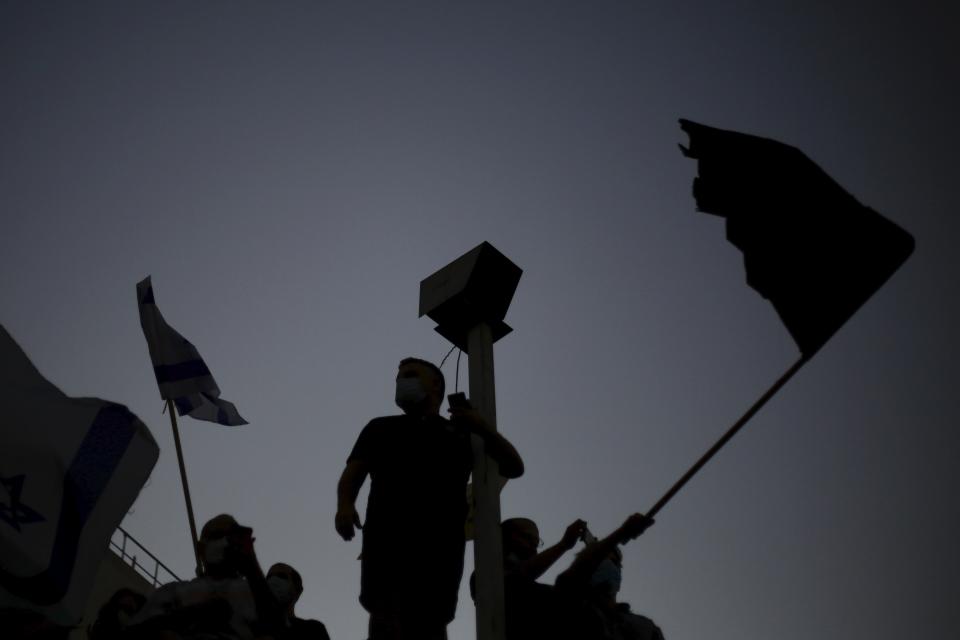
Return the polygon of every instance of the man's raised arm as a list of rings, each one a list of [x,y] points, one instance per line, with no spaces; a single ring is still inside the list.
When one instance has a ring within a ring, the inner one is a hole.
[[[505,438],[489,426],[476,409],[468,404],[463,406],[454,406],[450,408],[451,417],[453,421],[463,424],[473,433],[481,437],[484,441],[486,454],[498,463],[500,475],[508,479],[513,479],[522,476],[524,469],[523,460],[513,445]]]
[[[578,539],[582,536],[586,528],[586,521],[578,519],[567,527],[560,541],[542,551],[532,558],[521,563],[519,570],[521,574],[530,579],[535,580],[539,578],[551,567],[555,564],[563,554],[574,548]]]
[[[628,517],[623,524],[606,537],[586,546],[576,558],[568,569],[558,575],[554,585],[564,588],[577,588],[588,583],[591,577],[602,561],[610,555],[618,547],[638,537],[655,522],[643,514],[635,513]]]

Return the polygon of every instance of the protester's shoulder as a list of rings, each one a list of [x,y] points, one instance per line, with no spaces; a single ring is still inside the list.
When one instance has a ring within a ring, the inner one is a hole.
[[[371,419],[363,428],[360,434],[362,438],[377,438],[397,432],[398,428],[405,424],[406,416],[398,415],[391,415],[389,416],[382,416]]]
[[[401,414],[396,415],[391,415],[376,417],[370,420],[364,428],[367,429],[379,429],[406,423],[409,419],[408,416]]]
[[[348,461],[364,460],[368,463],[374,463],[380,458],[382,451],[395,437],[397,423],[394,416],[384,416],[370,420],[359,433],[355,444],[348,457]]]
[[[437,425],[445,433],[454,435],[458,437],[465,437],[469,440],[469,431],[463,428],[458,428],[456,424],[450,419],[440,414],[436,414],[430,418],[436,426]]]
[[[185,590],[190,588],[192,581],[174,581],[163,585],[157,588],[148,598],[149,601],[164,601],[174,599],[177,595]]]
[[[139,622],[167,612],[172,609],[175,608],[186,585],[191,584],[187,581],[177,581],[165,584],[156,589],[148,598],[141,610],[134,617],[134,621]]]
[[[362,439],[374,437],[386,430],[393,423],[392,416],[375,417],[365,424],[361,430],[359,436],[360,439]]]
[[[650,618],[633,612],[627,607],[618,606],[618,612],[620,615],[622,623],[630,629],[634,637],[652,640],[663,640],[663,635],[661,630],[655,622]]]
[[[314,619],[308,619],[294,618],[292,628],[297,638],[316,640],[329,640],[329,635],[325,626],[322,622]]]

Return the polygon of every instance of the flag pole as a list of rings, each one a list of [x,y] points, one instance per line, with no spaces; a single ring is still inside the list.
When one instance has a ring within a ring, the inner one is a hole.
[[[757,400],[739,420],[730,427],[708,451],[692,466],[687,471],[645,514],[650,518],[654,517],[673,497],[759,410],[766,402],[770,400],[809,359],[811,355],[803,355]]]
[[[178,461],[187,511],[191,535],[191,540],[196,562],[196,572],[198,576],[202,573],[202,565],[198,545],[198,539],[195,521],[186,473],[174,404],[171,399],[167,399],[167,406],[170,418]]]

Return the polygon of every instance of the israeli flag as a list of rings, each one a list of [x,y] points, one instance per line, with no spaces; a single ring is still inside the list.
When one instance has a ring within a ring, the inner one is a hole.
[[[179,415],[188,415],[196,419],[232,426],[247,424],[230,401],[219,399],[220,391],[205,363],[194,346],[174,329],[167,324],[156,305],[150,277],[149,276],[137,284],[137,292],[140,320],[147,343],[161,397],[173,401]]]
[[[158,459],[159,448],[146,426],[124,406],[97,398],[69,398],[40,374],[10,335],[0,325],[0,606],[35,610],[60,624],[75,624],[81,619],[100,563],[108,549],[110,537],[132,505]]]

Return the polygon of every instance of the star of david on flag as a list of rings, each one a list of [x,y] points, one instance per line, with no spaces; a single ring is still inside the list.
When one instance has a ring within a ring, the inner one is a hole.
[[[25,478],[24,473],[8,478],[0,477],[0,484],[7,493],[6,501],[0,501],[0,520],[11,526],[17,531],[21,531],[21,524],[27,524],[42,522],[46,519],[21,501],[21,495]],[[0,493],[0,499],[4,498]]]
[[[0,325],[0,515],[0,606],[36,610],[59,624],[75,624],[82,616],[93,582],[112,535],[132,505],[158,459],[159,448],[145,425],[123,405],[95,398],[70,398],[49,382],[38,371],[7,331]]]

